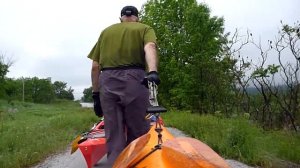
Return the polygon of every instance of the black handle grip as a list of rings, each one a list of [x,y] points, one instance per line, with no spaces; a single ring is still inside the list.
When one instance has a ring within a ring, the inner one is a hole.
[[[162,113],[167,112],[167,109],[161,106],[150,106],[149,108],[148,106],[147,113]]]

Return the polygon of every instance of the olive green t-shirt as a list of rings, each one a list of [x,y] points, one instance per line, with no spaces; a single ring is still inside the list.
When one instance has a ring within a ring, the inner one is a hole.
[[[137,22],[120,22],[122,23],[115,24],[103,30],[97,42],[87,57],[98,62],[102,68],[110,68],[132,66],[142,67],[145,68],[145,60],[144,45],[148,43],[148,42],[152,42],[156,43],[156,36],[154,30],[150,26]]]

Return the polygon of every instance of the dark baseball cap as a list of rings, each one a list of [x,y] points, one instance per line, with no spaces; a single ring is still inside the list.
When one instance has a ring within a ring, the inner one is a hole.
[[[138,17],[138,11],[136,7],[132,6],[125,6],[121,11],[121,17],[125,15],[128,16],[134,15],[134,16]]]

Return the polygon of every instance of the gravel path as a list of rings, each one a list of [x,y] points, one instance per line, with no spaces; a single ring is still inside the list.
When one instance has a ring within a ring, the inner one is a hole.
[[[32,168],[85,168],[87,167],[84,159],[80,151],[81,150],[78,150],[74,153],[71,156],[70,151],[70,146],[67,150],[61,153],[48,157],[46,160],[39,164],[35,166],[31,167]],[[232,168],[251,168],[251,167],[237,161],[233,160],[226,160]],[[186,136],[183,132],[175,128],[168,128],[168,129],[175,137],[179,137]],[[105,165],[106,161],[106,157],[104,155],[103,159],[98,162],[94,167],[95,168],[109,168],[109,167]]]

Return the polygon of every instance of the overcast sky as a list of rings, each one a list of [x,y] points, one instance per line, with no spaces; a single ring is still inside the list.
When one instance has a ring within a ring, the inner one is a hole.
[[[86,57],[98,38],[101,30],[110,25],[119,22],[119,17],[121,8],[126,5],[133,5],[140,9],[142,5],[147,0],[85,0],[0,0],[0,54],[12,59],[14,62],[7,76],[14,78],[27,77],[52,78],[52,82],[57,81],[64,81],[75,90],[74,93],[76,99],[81,98],[83,89],[91,86],[90,77],[91,61]],[[300,21],[300,11],[299,13],[300,0],[200,0],[197,2],[205,2],[210,7],[212,16],[217,16],[224,17],[226,31],[232,31],[236,28],[246,31],[248,29],[254,34],[264,39],[273,39],[279,29],[281,19],[285,23],[292,25],[295,21]]]

